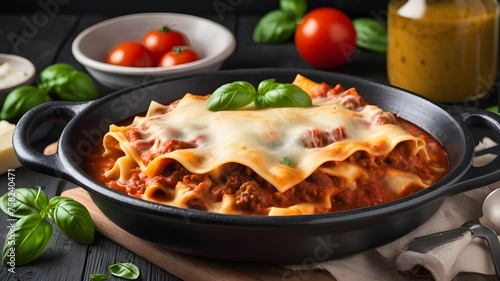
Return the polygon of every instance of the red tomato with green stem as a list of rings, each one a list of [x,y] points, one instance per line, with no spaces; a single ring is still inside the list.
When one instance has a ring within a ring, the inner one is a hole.
[[[176,65],[184,64],[186,63],[193,62],[200,59],[200,57],[196,51],[191,48],[187,46],[175,46],[171,51],[162,56],[158,65],[158,66],[163,67],[170,67]]]
[[[137,42],[127,41],[116,45],[108,55],[106,62],[110,64],[118,65],[122,66],[141,67],[149,67],[154,66],[150,53],[146,47],[141,44]]]
[[[339,10],[327,7],[322,7],[310,11],[303,17],[297,26],[295,32],[295,43],[297,51],[304,60],[314,67],[320,69],[328,69],[337,67],[349,61],[356,48],[356,33],[352,21],[346,14]]]
[[[190,43],[186,35],[179,31],[174,30],[169,26],[165,25],[157,29],[152,30],[146,33],[142,40],[142,44],[149,50],[152,55],[153,61],[156,66],[162,56],[168,52],[171,51],[174,46],[189,46]]]

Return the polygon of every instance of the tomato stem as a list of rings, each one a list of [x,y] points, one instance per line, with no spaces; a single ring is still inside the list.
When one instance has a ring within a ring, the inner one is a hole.
[[[174,26],[164,25],[159,28],[158,29],[160,32],[165,33],[172,31],[172,27]]]
[[[175,46],[172,48],[172,52],[177,55],[182,53],[187,47],[185,46]]]

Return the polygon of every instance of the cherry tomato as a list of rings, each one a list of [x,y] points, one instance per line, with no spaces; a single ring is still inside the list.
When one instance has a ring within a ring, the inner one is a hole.
[[[324,69],[335,68],[347,62],[354,53],[356,45],[356,33],[351,19],[341,11],[333,8],[325,7],[314,9],[307,13],[298,24],[295,33],[295,44],[298,52],[303,59],[315,68]]]
[[[149,31],[142,39],[142,44],[149,50],[152,55],[153,60],[154,64],[157,64],[162,56],[168,52],[171,51],[174,46],[188,46],[189,42],[186,36],[181,32],[173,30],[167,26],[162,26],[161,28]]]
[[[141,44],[137,42],[130,41],[126,41],[116,46],[109,54],[107,58],[106,62],[111,64],[123,66],[142,67],[148,67],[153,66],[153,62],[150,54],[147,48]]]
[[[196,51],[188,47],[184,46],[175,46],[172,50],[165,54],[161,59],[158,66],[163,67],[168,67],[181,64],[192,62],[200,59],[200,58]]]

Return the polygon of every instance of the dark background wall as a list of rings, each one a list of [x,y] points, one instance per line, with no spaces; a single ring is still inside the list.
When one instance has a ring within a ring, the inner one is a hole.
[[[221,12],[241,14],[261,14],[277,8],[279,0],[181,0],[177,1],[167,0],[135,0],[131,1],[119,0],[4,0],[0,1],[3,12],[22,13],[38,11],[44,7],[57,6],[60,13],[70,13],[72,14],[93,13],[116,14],[117,15],[142,12],[171,12],[186,13],[198,15],[211,14],[217,14]],[[352,17],[357,17],[367,15],[383,15],[389,0],[313,0],[308,2],[308,9],[323,6],[329,6],[341,9]]]

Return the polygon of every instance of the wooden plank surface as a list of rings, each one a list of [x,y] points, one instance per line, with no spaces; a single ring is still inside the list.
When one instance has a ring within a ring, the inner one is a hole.
[[[114,243],[110,243],[110,240],[101,234],[96,232],[94,243],[90,246],[86,262],[87,266],[84,271],[82,280],[90,280],[90,276],[95,273],[109,274],[107,267],[112,264],[124,262],[131,262],[138,266],[141,271],[141,280],[149,280],[180,281],[180,279],[170,274],[168,274],[161,268],[151,263],[125,248],[118,246]]]
[[[87,191],[81,188],[74,188],[63,192],[62,196],[70,197],[82,203],[90,212],[98,232],[154,264],[170,272],[184,280],[226,281],[246,281],[255,280],[278,281],[307,276],[307,280],[326,281],[334,281],[334,277],[323,271],[314,271],[294,272],[286,268],[277,265],[267,264],[231,263],[200,258],[174,252],[161,248],[136,237],[123,230],[109,220],[96,206],[91,199]],[[113,262],[104,260],[104,263],[109,262]],[[103,259],[106,257],[99,257]]]

